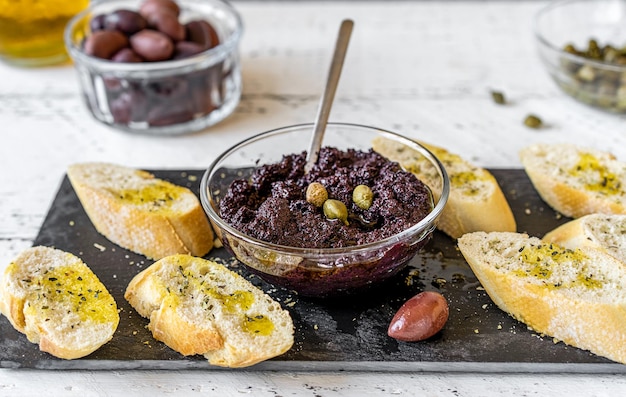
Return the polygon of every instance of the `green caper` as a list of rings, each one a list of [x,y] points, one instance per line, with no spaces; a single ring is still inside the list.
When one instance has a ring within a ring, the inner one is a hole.
[[[306,194],[306,201],[316,206],[317,207],[321,207],[328,198],[328,193],[325,187],[321,183],[317,182],[313,182],[307,187]]]
[[[334,199],[329,199],[324,202],[323,207],[323,211],[325,215],[328,219],[337,219],[342,221],[345,225],[349,225],[347,220],[348,216],[348,211],[346,205],[342,202],[338,200]]]
[[[577,72],[576,76],[577,76],[579,80],[587,82],[591,82],[595,80],[596,78],[596,71],[592,66],[588,65],[583,65]]]
[[[532,115],[529,115],[525,118],[524,123],[527,127],[535,129],[541,128],[543,123],[541,119],[537,116],[530,114]]]
[[[353,191],[352,198],[354,203],[360,208],[365,210],[369,209],[372,204],[373,200],[373,192],[368,186],[364,185],[357,185]]]
[[[506,104],[506,100],[504,95],[502,92],[496,91],[492,91],[491,93],[493,101],[497,104]]]

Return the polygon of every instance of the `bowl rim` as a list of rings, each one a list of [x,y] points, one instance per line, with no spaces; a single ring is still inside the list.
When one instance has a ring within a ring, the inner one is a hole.
[[[244,30],[243,20],[240,14],[229,1],[221,0],[177,0],[182,10],[191,5],[203,5],[207,6],[217,4],[229,13],[234,19],[236,26],[232,34],[227,37],[225,41],[221,42],[216,46],[194,55],[182,59],[153,62],[142,62],[140,67],[135,63],[116,62],[87,55],[74,42],[73,38],[75,29],[80,20],[87,17],[99,7],[105,4],[119,3],[127,9],[134,5],[127,1],[119,0],[92,0],[89,6],[73,17],[67,24],[64,30],[64,42],[70,56],[73,60],[107,72],[138,72],[142,73],[159,71],[166,72],[189,66],[195,66],[204,61],[211,64],[219,62],[229,54],[236,50]]]
[[[254,135],[232,146],[217,157],[210,165],[204,173],[200,182],[200,198],[201,204],[211,221],[231,235],[250,244],[279,252],[288,255],[296,255],[308,257],[344,255],[348,252],[355,254],[369,252],[373,249],[379,248],[402,241],[410,235],[419,234],[419,241],[435,229],[437,219],[439,218],[448,200],[450,189],[450,180],[445,168],[439,159],[429,150],[417,142],[397,133],[376,127],[353,123],[337,122],[329,122],[326,126],[333,127],[361,128],[374,131],[384,136],[390,137],[416,150],[425,157],[435,166],[442,181],[441,194],[433,208],[424,218],[414,225],[400,232],[381,240],[354,246],[326,248],[307,248],[275,244],[254,238],[243,233],[226,223],[213,208],[208,193],[208,181],[216,166],[225,158],[241,147],[268,136],[276,135],[298,129],[308,128],[313,129],[314,123],[304,123],[281,127],[265,131]],[[432,200],[436,201],[431,188]]]
[[[567,52],[562,48],[555,45],[543,35],[539,26],[541,18],[554,9],[573,3],[580,3],[597,4],[598,0],[555,0],[557,1],[552,1],[540,8],[535,14],[533,21],[533,32],[540,45],[544,46],[551,51],[557,53],[561,56],[571,61],[587,64],[594,67],[619,72],[623,72],[626,66],[618,65],[602,61],[595,60]],[[605,2],[614,2],[620,0],[599,0]]]

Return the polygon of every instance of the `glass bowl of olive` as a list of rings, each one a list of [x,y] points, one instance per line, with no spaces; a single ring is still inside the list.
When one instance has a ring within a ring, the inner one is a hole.
[[[65,28],[65,45],[76,69],[85,104],[95,119],[107,125],[123,131],[153,135],[170,135],[197,132],[217,123],[231,114],[239,103],[242,89],[241,69],[238,49],[243,30],[242,20],[239,14],[228,2],[220,0],[99,0],[91,3],[89,7],[71,20]]]
[[[561,0],[552,2],[538,11],[534,21],[534,32],[538,47],[540,58],[555,83],[566,93],[580,102],[615,113],[626,113],[626,2],[619,0]]]
[[[312,168],[306,167],[308,149],[314,124],[303,124],[280,128],[255,135],[228,149],[213,162],[201,178],[200,200],[223,246],[237,259],[267,282],[298,292],[301,296],[324,297],[357,293],[393,276],[405,267],[429,241],[449,194],[449,180],[444,168],[433,154],[416,142],[396,133],[373,127],[344,123],[328,123],[321,148]],[[404,145],[420,157],[422,166],[437,177],[438,186],[427,186],[413,174],[373,150],[373,144],[377,138]]]

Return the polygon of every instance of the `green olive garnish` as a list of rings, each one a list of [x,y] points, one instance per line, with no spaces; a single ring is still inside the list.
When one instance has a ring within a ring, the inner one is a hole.
[[[369,209],[372,204],[373,198],[373,192],[368,186],[364,185],[357,185],[353,191],[352,198],[354,203],[360,208],[365,210]]]
[[[346,205],[342,202],[338,200],[334,199],[329,199],[324,202],[323,207],[323,211],[325,215],[328,219],[337,219],[342,221],[345,225],[349,224],[347,220],[348,216],[348,211]]]

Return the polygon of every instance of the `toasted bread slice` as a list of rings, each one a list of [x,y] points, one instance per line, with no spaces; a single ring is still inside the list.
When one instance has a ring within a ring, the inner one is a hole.
[[[590,214],[568,222],[549,232],[544,236],[543,240],[547,242],[556,243],[570,249],[585,247],[590,247],[602,250],[613,256],[626,265],[626,215],[620,214]]]
[[[73,359],[85,356],[93,352],[111,339],[119,323],[119,316],[116,303],[106,288],[82,260],[72,254],[48,247],[38,246],[23,251],[6,268],[0,287],[0,311],[5,315],[16,330],[25,334],[30,342],[39,344],[41,350],[63,359]]]
[[[470,163],[459,156],[451,153],[442,148],[420,142],[425,147],[431,151],[443,164],[450,179],[450,192],[447,204],[438,222],[437,228],[456,239],[466,233],[476,231],[516,231],[516,222],[510,207],[499,185],[493,175],[486,170]],[[421,154],[400,143],[381,137],[376,137],[373,142],[373,149],[390,160],[398,162],[404,169],[413,173],[421,180],[430,187],[437,200],[442,188],[439,178],[431,164]]]
[[[526,147],[520,151],[520,158],[525,170],[538,193],[549,206],[564,215],[575,218],[594,213],[617,214],[626,214],[626,164],[616,160],[612,154],[588,148],[579,147],[572,144],[536,144]]]
[[[467,234],[457,240],[460,250],[493,302],[501,309],[539,333],[549,335],[568,344],[621,363],[626,363],[626,267],[614,257],[596,249],[586,248],[571,250],[524,234],[500,232],[476,232]]]
[[[212,365],[228,367],[245,367],[284,353],[293,345],[293,323],[289,313],[269,296],[242,277],[217,263],[187,255],[175,255],[161,259],[134,277],[126,289],[125,297],[139,314],[150,319],[149,327],[154,337],[184,355],[203,354]]]
[[[72,165],[68,169],[68,176],[87,214],[97,230],[112,242],[149,258],[156,259],[175,254],[190,254],[196,256],[203,256],[211,250],[213,243],[213,232],[197,197],[191,190],[157,178],[145,171],[107,163],[81,163]]]

